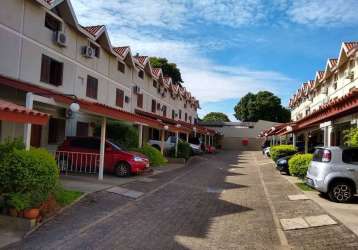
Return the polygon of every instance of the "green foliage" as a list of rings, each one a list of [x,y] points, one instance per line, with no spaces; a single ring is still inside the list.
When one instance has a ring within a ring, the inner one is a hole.
[[[303,182],[298,182],[300,183],[295,183],[297,187],[298,186],[302,191],[313,191],[314,189],[309,186],[305,183]]]
[[[286,108],[281,105],[281,100],[276,96],[272,93],[267,91],[261,91],[256,94],[249,93],[240,99],[239,103],[234,107],[235,117],[240,120],[246,122],[255,122],[259,120],[264,120],[276,122],[286,122],[290,121],[290,111]]]
[[[150,165],[153,166],[160,166],[168,162],[158,149],[155,148],[148,144],[147,144],[142,147],[143,148],[139,148],[132,150],[141,153],[147,156],[150,162]]]
[[[296,176],[302,179],[306,176],[307,171],[311,161],[312,161],[313,155],[311,154],[296,154],[298,155],[294,155],[288,162],[289,167],[289,171],[291,175]]]
[[[22,138],[18,138],[13,140],[7,139],[6,139],[4,143],[0,144],[0,160],[4,158],[6,154],[13,152],[14,149],[25,149],[25,146],[22,140]]]
[[[191,149],[190,144],[185,141],[179,140],[178,147],[178,153],[176,158],[180,158],[189,159],[191,155],[192,150]],[[174,147],[169,150],[168,155],[171,157],[175,157],[175,147]]]
[[[70,204],[73,202],[83,194],[82,192],[70,190],[67,190],[60,186],[58,186],[54,192],[53,194],[55,199],[61,206],[65,206]]]
[[[179,84],[180,86],[182,82],[183,83],[180,70],[175,63],[169,63],[167,59],[165,58],[150,57],[150,63],[153,68],[161,68],[164,76],[166,76],[171,77],[174,84]]]
[[[6,200],[7,206],[14,208],[18,211],[21,211],[31,206],[31,198],[29,194],[30,193],[11,193],[6,196]]]
[[[31,201],[31,206],[37,206],[42,202],[47,199],[49,194],[54,190],[58,181],[59,173],[56,162],[53,156],[43,149],[32,149],[28,151],[15,149],[13,151],[6,154],[4,156],[0,161],[0,193],[10,194],[13,193],[21,193],[29,196]]]
[[[223,113],[219,112],[211,112],[209,113],[203,117],[203,121],[207,122],[210,121],[217,121],[230,122],[230,121],[227,115]]]
[[[358,147],[358,128],[351,128],[351,129],[344,131],[344,141],[345,145],[346,145],[350,147]]]
[[[279,158],[286,156],[292,155],[296,153],[297,153],[297,148],[292,145],[278,145],[270,148],[270,153],[272,160],[276,162]]]
[[[124,122],[114,121],[116,122],[111,122],[107,124],[107,128],[106,134],[107,132],[107,137],[113,141],[115,143],[126,149],[130,148],[134,148],[138,147],[138,133],[137,129],[130,124]],[[97,126],[95,129],[95,136],[100,136],[101,132],[101,126]]]

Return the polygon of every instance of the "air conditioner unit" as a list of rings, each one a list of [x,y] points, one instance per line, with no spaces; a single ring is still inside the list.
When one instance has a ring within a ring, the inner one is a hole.
[[[58,45],[62,47],[66,47],[67,45],[67,38],[66,34],[62,31],[59,31],[55,33],[55,41]]]
[[[139,86],[134,86],[133,89],[134,93],[137,94],[141,94],[141,90]]]
[[[354,71],[349,71],[347,74],[346,79],[348,79],[353,80],[354,78]]]
[[[88,58],[94,58],[95,56],[95,50],[89,46],[83,46],[82,49],[82,55]]]

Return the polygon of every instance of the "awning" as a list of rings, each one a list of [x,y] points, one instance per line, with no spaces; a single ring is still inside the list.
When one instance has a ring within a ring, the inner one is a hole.
[[[18,105],[4,100],[0,99],[0,120],[5,121],[7,121],[19,123],[29,123],[33,124],[42,125],[46,124],[48,122],[49,116],[48,114],[33,110],[28,109],[23,106]]]

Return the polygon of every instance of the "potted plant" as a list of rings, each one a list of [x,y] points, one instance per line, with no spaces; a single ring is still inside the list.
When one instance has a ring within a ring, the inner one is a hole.
[[[21,193],[11,193],[7,195],[6,203],[9,208],[9,212],[10,216],[17,217],[17,216],[22,214],[22,211],[30,205],[30,200],[29,195]]]

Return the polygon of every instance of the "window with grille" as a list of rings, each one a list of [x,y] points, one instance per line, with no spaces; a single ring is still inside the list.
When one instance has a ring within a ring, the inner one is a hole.
[[[57,86],[62,85],[63,71],[63,63],[57,61],[45,55],[42,55],[41,69],[41,73],[40,80],[43,82],[53,85]]]
[[[62,23],[57,19],[55,17],[48,13],[46,13],[45,18],[45,27],[55,32],[60,31],[61,29],[61,27]]]
[[[93,77],[88,75],[87,77],[87,81],[86,96],[95,99],[97,99],[98,95],[98,79],[97,79]]]
[[[138,73],[138,77],[142,79],[144,78],[144,71],[142,70],[141,69]]]
[[[120,89],[116,89],[116,106],[123,108],[124,102],[124,91]]]
[[[143,94],[137,94],[137,107],[142,108],[143,108]]]
[[[154,114],[156,111],[156,101],[154,100],[152,100],[152,104],[151,109]]]
[[[118,67],[117,65],[118,71],[119,71],[123,73],[125,73],[125,64],[119,61],[118,62]]]

